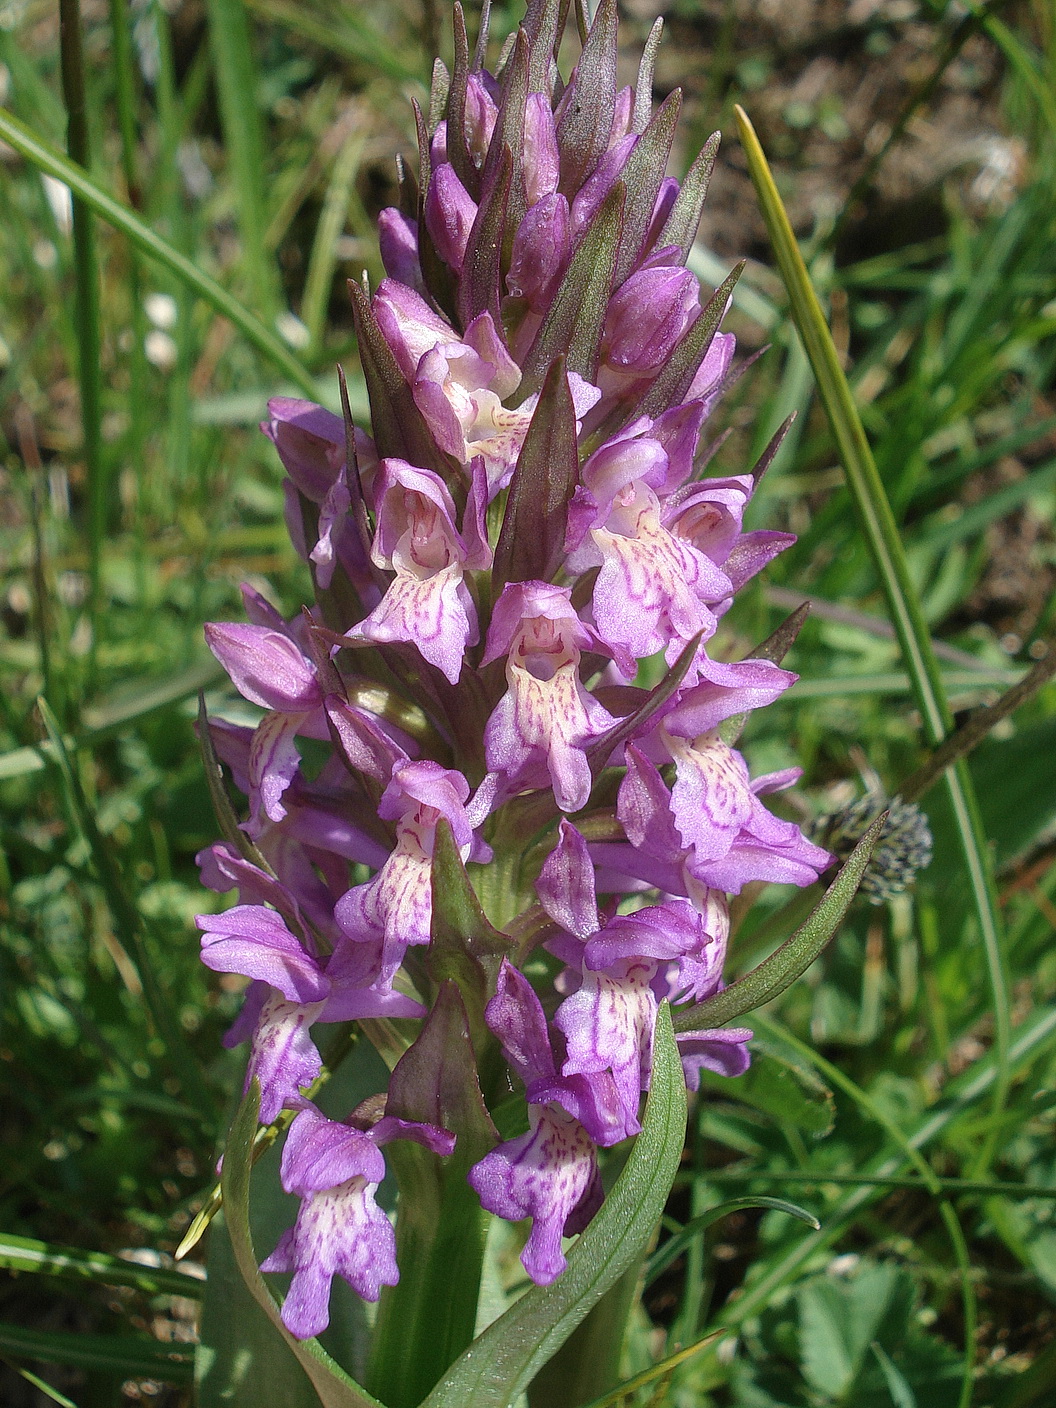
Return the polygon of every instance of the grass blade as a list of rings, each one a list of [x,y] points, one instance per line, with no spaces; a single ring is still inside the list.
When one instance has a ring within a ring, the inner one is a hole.
[[[266,215],[261,192],[266,179],[264,143],[257,100],[257,75],[253,58],[252,37],[242,0],[205,0],[224,141],[230,159],[246,286],[251,300],[270,319],[277,309],[276,276],[265,246]]]
[[[0,1351],[36,1362],[61,1364],[107,1372],[127,1378],[146,1377],[172,1383],[189,1383],[193,1373],[193,1346],[162,1343],[144,1336],[124,1335],[107,1336],[55,1331],[39,1331],[5,1323],[0,1325]]]
[[[140,250],[161,264],[235,326],[258,351],[285,377],[297,386],[305,396],[314,397],[316,393],[313,379],[280,339],[236,298],[147,225],[132,211],[100,187],[91,177],[16,118],[6,109],[0,107],[0,137],[38,169],[62,182],[101,218],[124,235]]]
[[[925,742],[934,750],[943,742],[953,723],[921,604],[911,581],[903,544],[853,396],[763,150],[747,115],[737,106],[738,128],[760,205],[790,303],[791,314],[810,361],[868,548],[874,561],[921,715]],[[994,1109],[1001,1109],[1008,1089],[1011,1030],[1009,990],[1001,948],[1001,927],[996,894],[973,786],[963,759],[943,774],[966,866],[975,913],[984,949],[991,992],[998,1077],[993,1091]],[[993,1153],[993,1136],[982,1153],[976,1173],[981,1176]]]
[[[816,1231],[821,1230],[821,1224],[815,1216],[798,1205],[781,1198],[759,1195],[748,1195],[729,1200],[710,1208],[684,1225],[648,1259],[645,1270],[645,1285],[649,1286],[679,1257],[692,1240],[721,1218],[734,1211],[759,1208],[781,1211],[806,1223]]]
[[[0,1268],[10,1271],[39,1273],[71,1280],[87,1280],[107,1285],[131,1287],[151,1295],[172,1294],[197,1299],[204,1293],[204,1280],[184,1272],[150,1267],[110,1255],[57,1246],[32,1239],[0,1233]]]

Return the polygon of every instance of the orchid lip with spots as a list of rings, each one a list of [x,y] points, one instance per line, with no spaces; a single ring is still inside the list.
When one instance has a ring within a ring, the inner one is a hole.
[[[615,4],[601,3],[575,69],[563,78],[555,62],[564,10],[557,0],[533,0],[495,72],[470,55],[457,12],[455,70],[436,69],[431,125],[420,115],[420,177],[378,224],[387,276],[375,291],[351,290],[372,425],[356,426],[309,402],[276,398],[263,425],[287,471],[286,508],[293,543],[313,574],[316,602],[288,622],[247,589],[249,623],[208,625],[209,646],[260,719],[254,728],[213,721],[211,745],[249,801],[240,829],[200,855],[204,884],[241,897],[226,913],[199,916],[205,964],[252,980],[230,1042],[248,1042],[264,1122],[291,1117],[280,1177],[301,1208],[262,1269],[293,1274],[282,1320],[299,1339],[324,1330],[334,1275],[371,1301],[400,1281],[400,1232],[375,1199],[389,1160],[404,1199],[424,1161],[471,1160],[460,1176],[491,1215],[529,1224],[521,1261],[533,1282],[552,1283],[568,1264],[563,1239],[585,1229],[602,1204],[601,1152],[638,1133],[659,1003],[694,1004],[720,991],[730,923],[728,899],[753,881],[811,884],[832,859],[763,801],[795,775],[755,778],[722,731],[727,720],[774,701],[796,678],[768,659],[723,660],[715,642],[735,592],[793,539],[742,525],[756,482],[748,470],[710,477],[700,441],[729,376],[735,345],[686,262],[707,184],[707,152],[683,185],[667,176],[678,97],[653,112],[649,64],[637,92],[615,85]],[[312,1103],[327,1025],[349,1024],[395,1065],[389,1090],[340,1120]],[[697,1089],[703,1068],[732,1077],[748,1067],[748,1029],[683,1032],[678,1039],[687,1086]],[[479,903],[458,932],[437,908],[441,857],[466,871]],[[491,1115],[519,1099],[520,1129],[498,1133]]]

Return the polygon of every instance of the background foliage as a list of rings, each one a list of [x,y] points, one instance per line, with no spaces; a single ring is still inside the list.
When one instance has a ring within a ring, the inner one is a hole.
[[[166,245],[148,249],[79,205],[12,146],[0,146],[0,984],[0,1266],[0,1394],[6,1404],[187,1402],[198,1280],[172,1270],[171,1255],[205,1196],[240,1067],[218,1044],[239,996],[200,968],[191,916],[212,901],[197,885],[192,856],[216,834],[191,725],[196,691],[237,718],[201,638],[203,620],[239,617],[238,583],[247,579],[292,613],[310,588],[282,526],[279,464],[255,428],[268,395],[310,387],[334,405],[338,359],[363,414],[344,278],[380,274],[372,221],[394,193],[393,153],[414,150],[409,97],[425,98],[432,53],[450,41],[439,5],[263,0],[86,1],[76,62],[77,8],[33,0],[0,5],[0,99],[39,141],[64,149]],[[668,8],[656,95],[681,82],[688,97],[687,153],[718,125],[726,138],[694,264],[715,285],[740,253],[752,256],[728,323],[746,353],[772,345],[719,410],[718,470],[740,471],[792,409],[797,424],[754,501],[754,526],[791,527],[801,538],[725,620],[721,648],[736,657],[808,595],[815,607],[790,660],[802,682],[754,721],[745,743],[755,771],[801,763],[804,805],[816,816],[850,800],[874,774],[891,794],[924,758],[921,722],[769,248],[733,123],[734,102],[749,110],[776,171],[866,425],[957,722],[1054,649],[1056,222],[1056,24],[1048,1],[679,0]],[[1056,691],[1050,685],[993,730],[969,764],[996,877],[998,965],[987,957],[952,818],[938,786],[925,794],[937,855],[911,897],[855,909],[832,949],[757,1026],[756,1065],[736,1083],[715,1079],[692,1115],[690,1143],[622,1365],[634,1375],[716,1326],[736,1331],[625,1398],[626,1403],[807,1407],[1050,1403],[1056,1378],[1056,1099],[1051,1090],[1056,1044]],[[730,954],[744,969],[792,927],[772,889],[743,918]],[[622,29],[629,74],[657,6],[637,0]],[[790,1199],[821,1221],[817,1232],[781,1206],[743,1207],[761,1197]],[[93,1253],[57,1261],[25,1239]],[[492,24],[500,42],[519,10],[501,5]]]

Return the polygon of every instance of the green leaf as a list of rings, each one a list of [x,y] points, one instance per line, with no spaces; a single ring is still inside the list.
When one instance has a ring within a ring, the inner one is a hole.
[[[833,936],[850,906],[887,817],[884,811],[862,838],[819,903],[802,926],[761,964],[717,994],[677,1014],[674,1027],[680,1032],[714,1029],[737,1019],[763,1005],[782,993],[812,964]]]
[[[0,1233],[0,1268],[12,1271],[40,1273],[70,1280],[88,1280],[107,1285],[132,1287],[151,1295],[168,1294],[197,1299],[204,1295],[205,1284],[202,1279],[178,1270],[158,1269],[104,1254],[57,1246],[32,1239]]]
[[[464,256],[463,271],[458,287],[459,320],[467,326],[480,311],[488,311],[496,328],[501,328],[502,271],[503,233],[507,223],[507,214],[512,198],[511,185],[514,173],[514,162],[511,150],[507,145],[497,149],[499,153],[494,179],[488,187],[486,195],[479,207],[468,238]]]
[[[209,1288],[202,1310],[199,1342],[195,1358],[195,1399],[197,1408],[255,1408],[260,1401],[260,1384],[268,1384],[269,1396],[286,1408],[319,1408],[320,1398],[294,1353],[275,1330],[271,1320],[248,1288],[236,1264],[223,1212],[210,1222],[208,1248]]]
[[[862,1369],[870,1349],[886,1317],[894,1310],[911,1308],[914,1295],[912,1282],[891,1263],[864,1266],[853,1279],[847,1281],[832,1277],[818,1277],[806,1283],[799,1292],[800,1340],[803,1372],[811,1387],[827,1397],[844,1400]]]
[[[917,1401],[908,1382],[882,1345],[877,1341],[873,1341],[870,1347],[878,1363],[883,1374],[895,1408],[917,1408]]]
[[[147,1377],[178,1384],[190,1382],[193,1370],[193,1348],[188,1345],[164,1344],[144,1336],[126,1335],[98,1335],[53,1331],[41,1331],[4,1323],[0,1327],[0,1353],[41,1363],[53,1363],[112,1373],[126,1378]]]
[[[384,1408],[348,1376],[315,1339],[299,1341],[287,1331],[281,1320],[278,1306],[260,1272],[250,1229],[250,1183],[253,1147],[259,1109],[259,1085],[254,1078],[250,1091],[242,1101],[231,1128],[224,1157],[221,1181],[227,1226],[234,1258],[244,1283],[256,1303],[265,1313],[276,1333],[292,1351],[313,1386],[321,1408]]]
[[[425,1401],[425,1408],[507,1408],[592,1308],[642,1252],[661,1214],[682,1155],[686,1123],[686,1095],[684,1079],[666,1002],[658,1013],[654,1047],[654,1069],[642,1127],[624,1169],[598,1214],[569,1253],[567,1270],[552,1285],[532,1288],[474,1341]]]
[[[144,223],[136,214],[105,191],[81,168],[69,160],[5,109],[0,108],[0,137],[41,171],[64,184],[100,217],[127,237],[133,245],[158,262],[235,326],[258,351],[307,396],[315,395],[313,380],[280,339],[223,287]]]
[[[650,1285],[684,1252],[691,1242],[713,1224],[734,1211],[749,1209],[764,1209],[780,1211],[803,1221],[816,1231],[821,1229],[821,1224],[813,1214],[788,1200],[762,1195],[749,1195],[725,1201],[707,1210],[684,1225],[658,1249],[646,1264],[645,1285]]]
[[[676,244],[681,250],[684,262],[694,242],[719,147],[721,134],[716,131],[708,140],[694,161],[681,186],[667,221],[657,242],[657,249]]]
[[[627,189],[627,200],[617,257],[614,283],[617,287],[627,278],[639,256],[651,223],[657,195],[666,173],[681,103],[681,91],[676,88],[667,97],[639,138],[621,173],[621,178]]]

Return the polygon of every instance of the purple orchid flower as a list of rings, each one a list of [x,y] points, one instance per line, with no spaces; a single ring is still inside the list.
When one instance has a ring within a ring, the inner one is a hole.
[[[329,1297],[332,1278],[340,1274],[363,1299],[377,1301],[382,1285],[394,1285],[399,1281],[393,1227],[373,1196],[386,1172],[381,1146],[395,1139],[409,1139],[443,1156],[452,1153],[456,1139],[450,1132],[427,1123],[409,1122],[385,1115],[369,1129],[330,1120],[305,1101],[304,1106],[292,1123],[283,1152],[281,1171],[282,1187],[302,1200],[294,1227],[283,1233],[275,1249],[260,1266],[266,1272],[293,1272],[293,1278],[282,1308],[282,1320],[293,1335],[303,1339],[320,1334],[329,1324]]]
[[[438,475],[397,460],[383,460],[377,484],[377,528],[372,556],[379,567],[392,569],[396,575],[379,605],[346,636],[351,640],[414,642],[425,659],[443,671],[453,685],[459,680],[466,648],[479,640],[476,608],[464,579],[464,571],[490,567],[492,555],[483,526],[488,490],[482,458],[475,460],[470,495],[464,514],[462,534],[455,529],[455,508],[448,489]]]
[[[429,944],[431,934],[432,904],[432,858],[437,824],[443,818],[449,823],[463,859],[490,860],[491,850],[475,836],[465,807],[470,789],[464,777],[429,760],[397,763],[378,807],[378,816],[396,823],[396,847],[373,879],[348,891],[336,906],[335,917],[350,943],[382,944],[381,983],[390,984],[408,946]]]
[[[305,935],[294,935],[279,913],[263,906],[242,904],[218,915],[195,916],[202,936],[202,962],[215,971],[240,974],[254,980],[243,1016],[231,1034],[234,1044],[246,1038],[248,1021],[255,1017],[252,1051],[246,1077],[246,1089],[255,1075],[261,1083],[261,1122],[270,1123],[283,1108],[300,1101],[302,1088],[311,1084],[321,1072],[321,1059],[308,1033],[312,1024],[374,1017],[419,1016],[425,1012],[420,1004],[392,990],[376,986],[381,974],[380,944],[373,955],[362,949],[340,951],[326,958],[316,957]]]
[[[473,1150],[491,1147],[487,1104],[504,1086],[495,1044],[524,1090],[528,1130],[476,1158],[468,1177],[486,1210],[533,1225],[521,1260],[532,1279],[546,1285],[566,1267],[561,1238],[584,1229],[602,1201],[598,1152],[638,1133],[659,1003],[695,1004],[720,991],[730,925],[729,897],[756,880],[810,884],[831,858],[760,800],[796,779],[796,769],[754,780],[721,725],[778,697],[796,678],[768,660],[713,661],[705,649],[739,588],[793,540],[787,533],[743,528],[756,477],[733,471],[704,477],[718,443],[700,450],[702,426],[733,377],[734,338],[702,320],[709,294],[687,266],[711,149],[684,185],[666,175],[678,95],[653,114],[648,61],[638,91],[616,87],[615,0],[602,0],[574,72],[558,79],[563,4],[533,0],[496,76],[457,28],[453,71],[438,70],[429,119],[419,122],[422,171],[378,222],[386,279],[352,299],[372,417],[372,439],[320,406],[280,397],[263,425],[285,467],[288,529],[320,596],[314,611],[287,622],[255,591],[245,591],[246,624],[210,624],[207,641],[242,696],[265,712],[255,729],[213,721],[214,750],[248,800],[246,855],[233,835],[199,854],[204,884],[241,902],[221,915],[201,916],[203,962],[251,981],[228,1043],[251,1041],[247,1080],[260,1079],[262,1120],[296,1110],[281,1165],[283,1186],[302,1200],[296,1222],[263,1266],[294,1274],[282,1318],[297,1337],[321,1331],[335,1273],[370,1300],[398,1280],[393,1228],[375,1201],[387,1139],[410,1138],[441,1154],[465,1133]],[[373,1125],[362,1108],[343,1123],[324,1118],[305,1098],[321,1067],[313,1024],[352,1020],[389,1055],[388,1018],[427,1019],[392,1077],[391,1113]],[[735,1076],[748,1066],[747,1029],[686,1031],[677,1037],[687,1086],[697,1090],[704,1070]],[[457,956],[458,925],[434,923],[433,901],[453,883],[476,890],[486,916]],[[653,695],[636,682],[643,661],[660,653],[681,672]],[[419,1196],[411,1160],[397,1160],[401,1199]],[[469,871],[452,877],[441,822]],[[504,954],[528,955],[534,941],[533,984]],[[539,867],[554,811],[562,813],[555,847]],[[471,1064],[488,1049],[478,1084]]]

